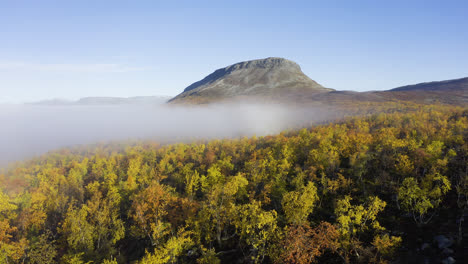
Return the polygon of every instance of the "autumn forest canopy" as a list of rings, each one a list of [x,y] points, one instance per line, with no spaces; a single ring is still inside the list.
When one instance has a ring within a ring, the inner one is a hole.
[[[468,108],[437,105],[393,104],[382,112],[270,136],[204,141],[192,143],[163,145],[153,142],[140,142],[128,144],[106,144],[55,151],[41,157],[13,165],[0,176],[0,263],[316,263],[354,263],[419,262],[425,257],[440,258],[442,249],[433,243],[433,236],[441,234],[453,239],[452,256],[461,257],[468,242],[463,217],[467,210],[468,188]]]
[[[41,1],[0,1],[0,264],[407,264],[468,264],[468,1],[211,1],[138,1],[92,0],[70,1],[45,0]]]

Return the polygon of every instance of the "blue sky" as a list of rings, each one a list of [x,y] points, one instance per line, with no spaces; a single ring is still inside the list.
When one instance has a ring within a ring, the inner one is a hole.
[[[176,95],[189,85],[217,69],[240,61],[268,57],[283,57],[296,61],[307,75],[324,86],[342,90],[380,90],[421,82],[466,77],[468,70],[468,1],[274,1],[116,1],[46,1],[3,0],[0,7],[0,102],[21,102],[55,98],[75,99],[86,96]]]

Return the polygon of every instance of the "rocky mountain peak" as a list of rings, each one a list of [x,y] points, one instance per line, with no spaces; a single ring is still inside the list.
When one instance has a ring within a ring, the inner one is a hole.
[[[261,68],[265,69],[267,68],[288,67],[293,68],[296,70],[301,70],[299,65],[296,63],[292,61],[283,58],[275,57],[269,57],[269,58],[254,60],[237,63],[232,65],[225,68],[228,71],[232,71],[242,69],[257,68]]]
[[[213,101],[242,96],[271,97],[278,97],[286,95],[330,91],[330,89],[325,88],[305,75],[298,64],[290,60],[276,57],[269,57],[269,58],[240,62],[215,71],[201,80],[190,85],[181,94],[170,100],[178,102],[187,101],[194,102],[203,101],[201,102]]]

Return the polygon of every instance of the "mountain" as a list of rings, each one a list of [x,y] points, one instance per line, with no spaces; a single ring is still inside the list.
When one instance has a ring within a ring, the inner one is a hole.
[[[298,64],[287,59],[270,57],[268,58],[237,63],[217,70],[203,79],[188,86],[182,93],[171,99],[169,103],[186,103],[199,104],[230,100],[275,101],[301,103],[332,106],[353,105],[357,103],[368,102],[376,103],[398,101],[410,101],[418,103],[438,103],[462,105],[468,104],[468,78],[410,85],[384,91],[357,92],[351,91],[339,91],[324,87],[305,75]]]
[[[58,99],[46,100],[37,102],[29,103],[36,105],[119,105],[126,104],[124,105],[145,104],[164,104],[171,98],[166,96],[138,96],[136,97],[130,97],[126,98],[120,97],[85,97],[80,99],[76,101],[71,101]]]
[[[465,78],[456,79],[450,80],[440,81],[420,83],[419,84],[403,86],[389,90],[393,92],[400,91],[463,91],[461,90],[468,91],[468,77]]]
[[[300,66],[294,62],[283,58],[270,57],[270,58],[240,62],[224,68],[218,69],[203,79],[188,86],[182,93],[170,100],[170,102],[177,103],[185,102],[194,103],[207,103],[215,101],[238,98],[251,98],[256,97],[276,99],[294,99],[304,96],[309,96],[332,91],[332,89],[326,88],[311,79],[302,72]]]
[[[461,78],[459,79],[430,82],[404,86],[381,92],[376,92],[379,94],[390,100],[396,100],[411,101],[421,103],[438,103],[462,105],[468,105],[468,78]]]
[[[136,97],[130,97],[126,98],[116,97],[87,97],[79,99],[75,104],[84,105],[104,105],[127,104],[161,104],[167,102],[171,97],[159,96],[138,96]]]

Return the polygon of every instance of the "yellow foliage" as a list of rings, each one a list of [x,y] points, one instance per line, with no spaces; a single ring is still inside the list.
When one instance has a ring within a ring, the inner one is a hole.
[[[282,203],[283,208],[288,223],[297,224],[299,225],[307,221],[307,218],[312,212],[316,202],[318,201],[317,189],[313,182],[309,182],[305,187],[298,191],[294,191],[286,193],[283,198]]]

